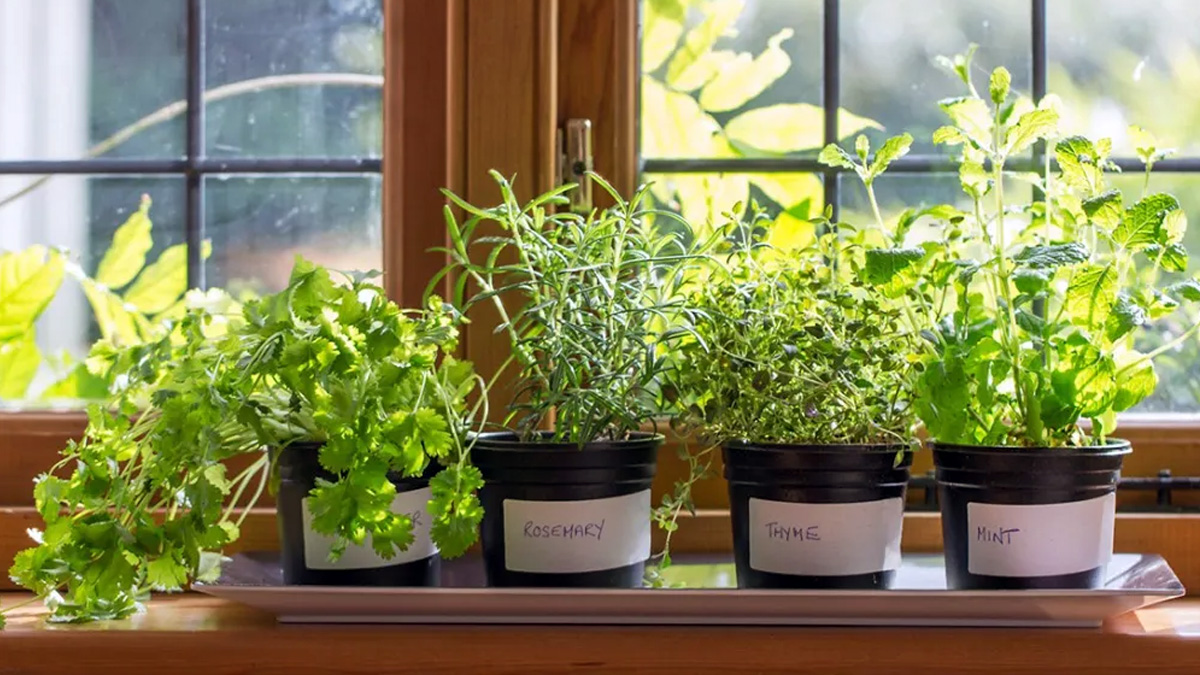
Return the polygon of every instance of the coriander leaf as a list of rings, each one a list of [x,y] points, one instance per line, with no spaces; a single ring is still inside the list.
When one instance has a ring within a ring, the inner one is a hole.
[[[1089,328],[1102,324],[1107,320],[1110,309],[1115,302],[1118,279],[1118,274],[1111,264],[1103,265],[1089,264],[1076,270],[1068,286],[1066,301],[1068,312],[1076,324]]]
[[[451,558],[461,556],[475,540],[478,526],[482,519],[483,510],[477,495],[478,490],[483,486],[483,478],[478,469],[469,465],[452,465],[438,473],[430,482],[432,497],[428,507],[432,518],[431,536],[438,542],[440,552],[443,556]]]
[[[1180,208],[1179,202],[1175,197],[1165,194],[1154,194],[1143,199],[1126,211],[1124,219],[1113,231],[1113,239],[1117,244],[1134,251],[1141,250],[1150,245],[1163,242],[1166,238],[1161,229],[1167,214]]]
[[[445,457],[453,447],[453,438],[447,430],[448,426],[445,419],[435,410],[427,408],[416,410],[414,417],[414,427],[419,440],[423,445],[426,453],[435,457]]]
[[[1065,244],[1043,245],[1028,246],[1014,257],[1014,261],[1024,267],[1036,269],[1043,268],[1051,268],[1088,261],[1090,254],[1087,247],[1080,243],[1072,242]]]
[[[153,590],[166,592],[182,590],[188,584],[188,573],[186,568],[178,562],[175,558],[168,554],[150,560],[146,567],[147,582]]]

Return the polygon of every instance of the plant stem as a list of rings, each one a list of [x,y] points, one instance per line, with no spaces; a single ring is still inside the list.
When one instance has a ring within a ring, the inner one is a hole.
[[[1127,364],[1118,370],[1116,374],[1118,378],[1124,373],[1146,361],[1152,360],[1162,354],[1180,345],[1200,330],[1200,321],[1198,321],[1177,337],[1146,354],[1142,355],[1141,358]]]
[[[271,90],[307,86],[327,86],[383,88],[384,76],[349,73],[299,73],[254,78],[215,87],[202,93],[202,101],[207,104],[247,94]],[[187,100],[177,100],[124,127],[87,150],[84,158],[93,158],[109,152],[145,130],[171,120],[185,113],[187,109]],[[24,187],[0,199],[0,209],[39,188],[58,174],[48,174],[33,181]]]

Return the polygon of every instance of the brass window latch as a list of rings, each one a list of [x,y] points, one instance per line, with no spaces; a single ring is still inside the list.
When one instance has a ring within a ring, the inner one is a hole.
[[[570,211],[577,213],[586,213],[591,211],[593,203],[592,182],[586,179],[585,173],[593,170],[592,137],[592,122],[588,119],[568,119],[559,132],[559,158],[558,175],[561,184],[576,183],[578,188],[568,193]]]

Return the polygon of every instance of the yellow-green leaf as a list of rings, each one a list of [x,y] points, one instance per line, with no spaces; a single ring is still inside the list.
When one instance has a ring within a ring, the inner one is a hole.
[[[769,198],[784,209],[789,209],[808,200],[810,204],[810,212],[819,212],[823,207],[823,189],[821,181],[816,175],[805,173],[763,173],[761,174],[747,174],[748,179]]]
[[[90,372],[84,363],[74,365],[68,374],[52,384],[41,393],[40,398],[44,400],[66,399],[79,400],[92,400],[104,398],[108,393],[106,380]]]
[[[988,148],[992,146],[991,137],[993,122],[991,112],[984,101],[976,97],[958,97],[940,101],[939,105],[960,131],[982,148]]]
[[[642,85],[642,152],[645,157],[727,157],[733,154],[721,133],[720,126],[713,117],[702,110],[694,98],[685,94],[671,91],[652,77],[644,77]]]
[[[764,91],[786,73],[791,66],[791,59],[781,47],[782,43],[794,36],[794,30],[785,28],[771,38],[766,49],[753,60],[747,55],[740,55],[739,59],[725,66],[703,89],[699,98],[700,105],[706,110],[716,112],[730,111],[741,107]]]
[[[35,245],[18,252],[0,253],[0,341],[13,339],[28,330],[53,298],[61,285],[64,273],[64,262],[61,255],[40,245]]]
[[[678,200],[678,208],[683,218],[689,222],[698,236],[704,236],[712,231],[712,226],[723,221],[723,214],[731,212],[736,204],[742,204],[744,208],[749,196],[749,180],[745,174],[696,174],[673,176],[670,181],[675,190]]]
[[[672,89],[681,92],[692,92],[705,86],[711,82],[722,72],[731,68],[737,68],[739,64],[752,62],[752,57],[748,54],[735,52],[727,50],[714,50],[701,55],[699,59],[680,76],[671,82]]]
[[[21,338],[0,343],[0,400],[25,399],[29,385],[33,379],[42,360],[42,356],[35,342],[33,329],[24,334]]]
[[[142,340],[134,315],[123,303],[119,297],[89,280],[84,280],[82,286],[86,297],[91,305],[103,338],[121,346],[137,344]]]
[[[684,12],[677,0],[652,0],[645,4],[646,9],[643,27],[643,36],[641,44],[641,67],[643,73],[651,73],[661,66],[674,50],[683,32]]]
[[[689,76],[687,71],[703,61],[704,55],[710,51],[717,40],[728,33],[733,24],[742,11],[745,0],[716,0],[705,7],[706,15],[701,23],[688,32],[683,44],[675,53],[667,68],[667,83],[674,87],[677,81],[686,80]]]
[[[742,113],[728,122],[725,127],[726,134],[732,141],[771,153],[788,153],[821,147],[824,142],[823,124],[824,114],[821,107],[805,103],[771,105]],[[841,110],[838,119],[839,133],[843,138],[867,128],[883,129],[876,121]]]
[[[812,245],[815,240],[815,227],[812,222],[799,219],[786,212],[782,212],[771,225],[766,238],[766,243],[781,252],[790,252],[804,249]]]
[[[104,255],[97,269],[95,281],[111,289],[119,289],[133,280],[145,264],[146,253],[151,249],[153,243],[151,234],[152,224],[148,215],[151,202],[148,196],[143,196],[139,209],[130,216],[115,232],[110,246]]]
[[[146,315],[162,312],[178,301],[187,289],[187,244],[179,244],[166,249],[153,264],[147,266],[124,294],[124,301]],[[211,242],[205,241],[203,245],[201,258],[207,258],[211,253]]]

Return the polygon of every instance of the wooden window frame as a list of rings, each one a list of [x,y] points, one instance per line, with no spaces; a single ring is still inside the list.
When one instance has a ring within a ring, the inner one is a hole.
[[[384,176],[384,238],[385,284],[391,296],[409,307],[420,302],[427,280],[445,261],[427,250],[444,243],[441,187],[448,187],[474,203],[492,203],[499,195],[487,172],[490,168],[517,178],[517,193],[527,198],[555,184],[556,130],[565,119],[581,117],[593,120],[597,169],[623,191],[632,191],[637,181],[637,0],[385,0]],[[0,562],[29,544],[24,530],[39,523],[32,506],[30,479],[53,462],[59,449],[82,433],[86,420],[81,412],[0,413]],[[1178,475],[1200,476],[1200,417],[1127,416],[1118,433],[1136,448],[1125,464],[1126,476],[1156,476],[1166,468]],[[1187,585],[1200,587],[1200,515],[1122,512],[1117,518],[1116,547],[1121,550],[1162,553]],[[731,549],[727,495],[717,462],[716,478],[696,487],[697,516],[686,518],[674,539],[675,550],[721,552]],[[464,333],[462,350],[486,376],[507,357],[507,344],[492,333],[496,318],[481,311]],[[936,513],[910,513],[906,518],[905,550],[940,551],[940,525]],[[238,549],[261,549],[276,546],[273,509],[267,506],[248,520]],[[656,488],[661,494],[686,473],[674,440],[661,452]],[[1200,493],[1176,492],[1178,505],[1200,506]],[[1124,506],[1146,505],[1152,494],[1120,495]],[[914,472],[930,470],[930,452],[919,453]]]

